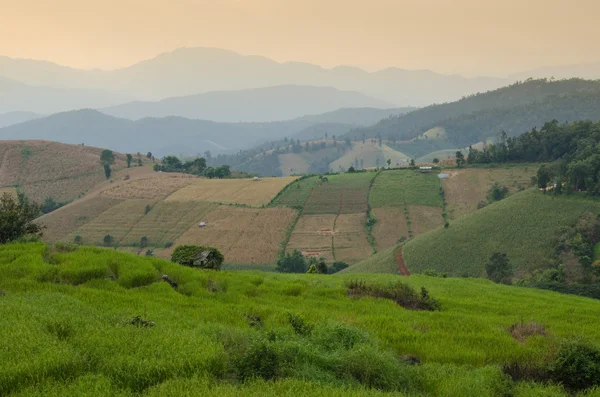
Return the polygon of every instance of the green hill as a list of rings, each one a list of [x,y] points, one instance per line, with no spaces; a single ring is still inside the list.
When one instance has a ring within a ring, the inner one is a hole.
[[[517,363],[540,367],[553,361],[560,344],[584,334],[592,345],[600,345],[600,332],[597,323],[598,301],[545,291],[497,285],[485,280],[444,279],[415,276],[408,279],[386,275],[338,276],[273,274],[256,272],[219,272],[196,270],[153,258],[143,258],[98,248],[49,247],[39,244],[0,246],[1,296],[0,337],[3,343],[0,367],[0,394],[20,396],[376,396],[428,395],[443,396],[567,396],[560,386],[511,381],[501,370]],[[439,311],[409,311],[390,300],[349,296],[347,282],[357,279],[381,288],[402,281],[415,288],[424,287],[441,306]],[[530,321],[536,324],[536,335],[519,334]],[[166,274],[175,287],[161,280]]]
[[[451,275],[461,276],[486,277],[485,265],[494,251],[506,252],[518,275],[537,268],[550,258],[554,250],[560,228],[574,225],[587,211],[595,215],[600,213],[600,202],[574,195],[557,197],[534,190],[528,190],[514,195],[508,198],[466,215],[450,223],[450,227],[437,229],[408,242],[403,248],[403,257],[410,272],[421,272],[428,269],[446,272]]]
[[[462,147],[497,136],[504,129],[511,137],[540,126],[548,120],[556,119],[562,122],[589,119],[596,120],[600,119],[600,81],[591,81],[579,79],[552,81],[542,79],[516,83],[507,87],[467,97],[455,102],[426,107],[409,113],[382,120],[374,126],[352,130],[348,135],[351,139],[376,138],[380,136],[384,139],[404,141],[412,139],[435,127],[440,127],[446,130],[448,140],[457,147]]]

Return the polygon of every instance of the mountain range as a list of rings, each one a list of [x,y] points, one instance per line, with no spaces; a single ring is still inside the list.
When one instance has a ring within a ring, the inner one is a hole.
[[[366,95],[400,106],[421,106],[455,100],[465,95],[497,88],[507,84],[510,80],[490,77],[467,78],[456,75],[444,75],[426,70],[417,71],[389,68],[371,73],[356,67],[341,66],[330,69],[307,63],[293,62],[281,63],[261,56],[246,56],[231,51],[211,48],[181,48],[123,68],[109,71],[97,70],[79,70],[43,61],[16,59],[0,57],[0,73],[3,77],[34,86],[48,86],[65,89],[103,90],[144,101],[154,101],[172,97],[187,96],[216,91],[243,90],[273,86],[292,85],[328,86],[345,91],[358,91]]]

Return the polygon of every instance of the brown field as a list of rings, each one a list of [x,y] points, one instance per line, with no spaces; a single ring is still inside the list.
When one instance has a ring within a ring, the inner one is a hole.
[[[411,205],[407,206],[411,223],[411,229],[413,237],[424,233],[444,225],[444,221],[442,215],[442,208],[437,207],[418,205]]]
[[[204,227],[193,226],[184,233],[180,238],[175,241],[175,245],[192,244],[214,246],[220,249],[225,257],[225,262],[243,264],[258,264],[275,263],[281,248],[281,243],[284,239],[289,226],[297,214],[296,210],[285,208],[269,208],[261,209],[221,206],[206,215],[203,219],[208,225]],[[168,250],[161,255],[169,255]]]
[[[309,165],[307,161],[299,154],[295,153],[288,153],[279,155],[280,169],[284,176],[288,176],[294,174],[302,174],[307,173],[309,169]]]
[[[154,202],[150,200],[125,200],[118,204],[111,207],[72,232],[66,237],[68,241],[72,241],[79,234],[82,238],[82,243],[90,245],[102,245],[104,237],[109,233],[116,244],[122,240],[145,214],[145,208],[147,204],[153,206]],[[91,198],[81,202],[86,203],[96,198]],[[104,197],[99,197],[106,200],[119,200]]]
[[[118,186],[104,190],[101,194],[109,197],[129,199],[163,199],[178,190],[197,181],[197,178],[185,176],[171,176],[159,173],[149,178],[138,179],[123,183]]]
[[[254,206],[259,206],[268,204],[274,196],[288,184],[298,178],[292,177],[285,177],[283,178],[263,178],[259,181],[255,181],[251,179],[201,179],[196,182],[177,191],[168,197],[166,201],[204,201],[222,203],[231,203],[244,204]]]
[[[153,247],[163,247],[166,242],[173,242],[189,229],[202,220],[204,216],[217,207],[217,204],[202,202],[168,202],[162,201],[155,204],[149,213],[143,216],[131,229],[119,243],[123,245],[139,244],[142,237],[144,236],[148,238],[148,246]]]
[[[99,183],[105,180],[104,171],[98,160],[103,149],[77,145],[70,145],[45,141],[0,141],[0,186],[9,186],[18,184],[30,199],[39,202],[49,196],[58,201],[68,201],[73,200]],[[112,168],[118,170],[126,167],[125,155],[115,153],[116,161]]]
[[[123,200],[101,197],[97,196],[60,209],[44,216],[37,221],[47,227],[44,231],[44,240],[52,243],[58,241],[65,241],[70,242],[73,240],[66,238],[70,233],[89,222],[114,206],[122,202]]]
[[[337,215],[331,214],[325,214],[323,215],[302,215],[299,219],[293,232],[286,248],[286,252],[297,250],[310,257],[324,258],[328,261],[333,261],[332,244],[332,239],[334,227],[334,223]]]
[[[376,246],[378,251],[384,250],[398,243],[399,239],[404,236],[408,240],[409,234],[403,207],[383,207],[373,209],[372,211],[377,220],[372,230],[372,234],[375,239]]]
[[[470,168],[445,172],[450,176],[442,180],[445,191],[447,203],[447,213],[451,219],[456,219],[465,214],[475,211],[479,202],[486,199],[494,183],[497,182],[509,188],[510,192],[514,192],[518,190],[519,186],[526,188],[530,186],[531,176],[535,175],[538,167],[534,165],[527,165],[508,168]]]
[[[366,214],[341,214],[336,219],[333,239],[335,253],[334,251],[335,260],[345,262],[349,264],[354,264],[366,258],[372,254],[372,249],[365,235],[365,226]]]

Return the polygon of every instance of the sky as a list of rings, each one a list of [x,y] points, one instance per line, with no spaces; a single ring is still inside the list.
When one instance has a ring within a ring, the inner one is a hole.
[[[272,0],[0,0],[0,55],[19,58],[42,59],[73,67],[112,69],[126,66],[180,47],[211,47],[227,49],[248,55],[261,55],[280,61],[303,61],[325,66],[350,65],[375,70],[392,66],[409,69],[427,69],[450,74],[502,76],[543,66],[595,62],[600,61],[600,0]]]

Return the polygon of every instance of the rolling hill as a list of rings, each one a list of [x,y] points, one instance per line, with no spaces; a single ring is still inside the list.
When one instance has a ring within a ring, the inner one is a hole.
[[[390,68],[371,73],[358,68],[343,66],[327,69],[307,63],[293,62],[280,63],[264,57],[243,55],[230,51],[211,48],[181,48],[118,70],[106,71],[95,70],[89,71],[78,70],[42,61],[15,59],[0,57],[1,76],[32,85],[74,89],[94,89],[109,90],[143,100],[158,100],[170,97],[186,96],[215,91],[243,90],[293,84],[332,87],[345,91],[359,91],[366,95],[400,106],[421,106],[455,100],[463,96],[496,88],[508,83],[507,79],[489,78],[466,78],[455,75],[444,75],[424,70],[415,71]]]
[[[374,126],[352,130],[348,135],[353,139],[382,137],[383,139],[405,141],[419,136],[429,130],[438,127],[446,130],[448,140],[457,147],[466,146],[498,136],[503,129],[511,136],[516,136],[535,127],[540,127],[548,120],[556,119],[562,122],[590,119],[595,120],[600,119],[600,81],[592,81],[577,79],[555,81],[541,80],[529,80],[492,91],[467,97],[455,102],[430,106],[402,115],[382,120]]]
[[[54,142],[21,140],[22,141],[0,141],[0,188],[7,187],[17,187],[31,200],[41,203],[48,196],[59,202],[67,202],[78,198],[97,185],[106,181],[103,168],[100,163],[100,156],[102,149],[87,146],[62,144]],[[115,153],[116,163],[112,166],[115,171],[126,167],[126,159],[124,154]]]
[[[8,79],[0,75],[0,114],[3,113],[22,111],[47,114],[81,108],[91,108],[104,107],[118,104],[132,99],[132,97],[127,95],[117,94],[99,89],[65,88],[56,88],[50,85],[46,86],[32,86]]]
[[[264,122],[286,120],[300,117],[307,114],[316,114],[333,111],[342,108],[358,108],[362,107],[389,108],[393,106],[391,103],[375,99],[355,91],[340,91],[334,88],[310,86],[277,86],[272,87],[235,91],[228,91],[212,92],[182,97],[170,98],[155,102],[133,102],[107,108],[101,109],[102,112],[113,116],[135,120],[147,117],[160,117],[175,116],[196,119],[210,120],[218,122]]]
[[[0,337],[8,347],[0,364],[0,394],[24,396],[94,395],[101,396],[288,396],[491,396],[568,396],[574,393],[556,384],[536,383],[527,377],[514,382],[508,375],[511,367],[523,362],[540,371],[566,357],[562,349],[579,342],[584,334],[591,350],[600,343],[596,314],[600,307],[599,301],[532,289],[496,285],[486,280],[445,279],[420,276],[360,275],[342,276],[273,274],[258,272],[221,272],[193,269],[155,258],[142,258],[105,249],[35,244],[11,244],[0,246],[0,284],[3,314],[0,318]],[[442,306],[436,311],[408,310],[390,299],[365,297],[349,293],[348,284],[360,280],[370,287],[424,290]],[[537,332],[526,332],[533,325]],[[162,280],[165,274],[171,284]]]

